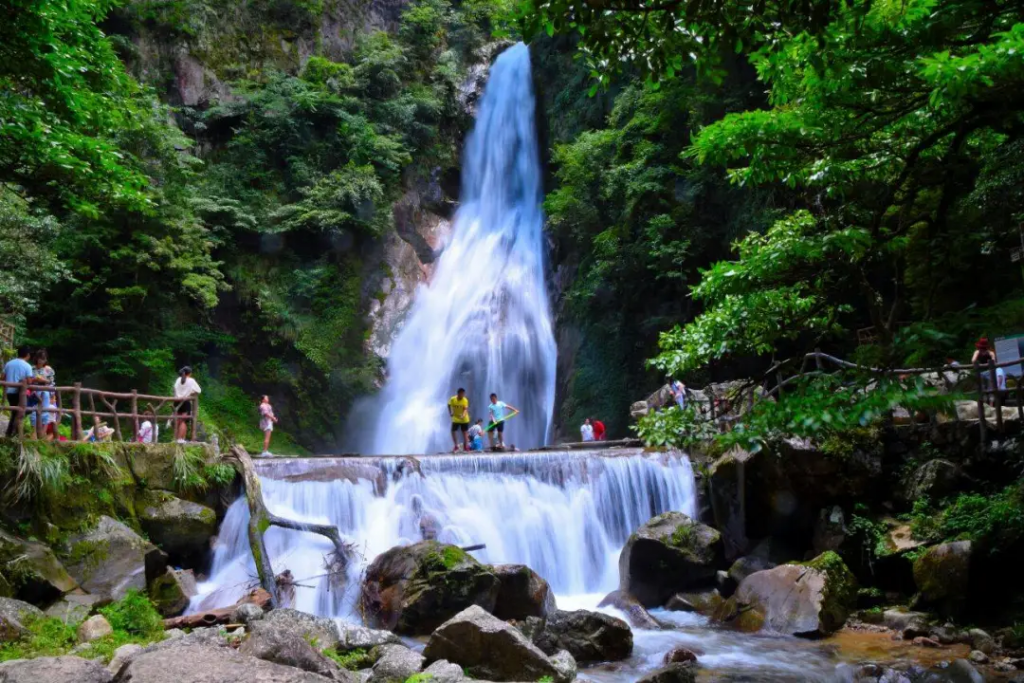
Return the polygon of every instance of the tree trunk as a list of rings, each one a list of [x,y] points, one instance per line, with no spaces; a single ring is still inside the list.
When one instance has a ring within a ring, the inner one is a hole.
[[[250,513],[248,533],[251,550],[254,558],[261,586],[270,596],[270,605],[275,608],[281,606],[281,595],[264,541],[264,534],[270,526],[315,533],[324,536],[332,541],[335,549],[334,556],[328,563],[333,571],[343,571],[351,554],[351,549],[341,538],[336,528],[332,526],[298,522],[275,515],[268,510],[263,499],[261,484],[250,456],[242,446],[234,445],[224,460],[230,462],[242,476]]]

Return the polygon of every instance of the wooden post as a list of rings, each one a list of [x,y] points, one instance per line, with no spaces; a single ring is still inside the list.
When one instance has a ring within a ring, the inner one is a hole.
[[[132,441],[135,441],[139,433],[140,425],[138,411],[138,407],[137,390],[133,389],[131,392],[132,396],[130,400],[132,404],[130,404],[132,416],[133,424]]]
[[[76,441],[80,441],[82,437],[81,393],[81,382],[74,382],[74,392],[72,402],[72,440]]]
[[[1024,380],[1024,375],[1018,376],[1016,384],[1016,404],[1018,411],[1018,416],[1021,423],[1024,424],[1024,402],[1022,402],[1022,389],[1024,389],[1024,383],[1021,382]]]
[[[993,401],[996,414],[996,420],[997,430],[1000,434],[1003,433],[1002,398],[1000,390],[997,381],[997,373],[994,360],[990,360],[988,371],[994,399]]]
[[[986,449],[986,430],[984,393],[981,370],[978,362],[976,359],[973,364],[976,379],[978,383],[978,408],[979,418],[980,440],[980,447],[983,453]]]
[[[19,394],[19,400],[17,430],[17,435],[19,439],[24,439],[24,420],[27,414],[28,382],[27,380],[23,380]]]
[[[198,396],[194,396],[190,399],[192,403],[191,418],[191,439],[193,442],[197,441],[198,433],[197,429],[198,423]]]
[[[44,414],[43,409],[43,402],[40,396],[37,396],[37,402],[35,408],[35,419],[34,430],[36,439],[41,440],[43,435],[43,418]]]

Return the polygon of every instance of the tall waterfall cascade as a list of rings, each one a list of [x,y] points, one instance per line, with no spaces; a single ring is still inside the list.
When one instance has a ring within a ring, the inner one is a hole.
[[[524,449],[543,445],[550,431],[554,400],[556,350],[545,282],[541,171],[534,118],[535,107],[528,48],[520,42],[503,52],[492,66],[474,129],[465,143],[460,203],[450,241],[444,246],[431,281],[420,287],[405,321],[391,346],[385,386],[375,399],[372,414],[376,423],[357,426],[367,434],[360,451],[379,454],[419,454],[451,449],[446,401],[461,386],[467,390],[472,418],[487,418],[488,397],[493,391],[507,403],[523,410],[510,424],[508,442]]]
[[[295,606],[303,611],[358,621],[356,606],[362,571],[377,555],[393,547],[422,540],[421,522],[425,515],[437,524],[438,540],[458,545],[485,544],[486,548],[472,554],[483,563],[525,563],[547,579],[558,597],[608,593],[618,587],[617,556],[629,535],[652,516],[672,509],[694,516],[696,512],[694,479],[689,460],[680,454],[646,455],[637,450],[635,455],[613,457],[562,452],[472,456],[441,456],[420,459],[420,472],[402,467],[403,459],[336,458],[259,462],[265,500],[275,513],[310,522],[333,524],[357,549],[362,561],[351,562],[345,582],[325,575],[324,558],[333,549],[327,540],[314,534],[271,528],[265,536],[275,572],[290,570],[297,584]],[[215,549],[209,580],[200,584],[200,595],[192,600],[192,610],[232,604],[253,586],[256,575],[247,537],[248,507],[242,498],[229,507]]]

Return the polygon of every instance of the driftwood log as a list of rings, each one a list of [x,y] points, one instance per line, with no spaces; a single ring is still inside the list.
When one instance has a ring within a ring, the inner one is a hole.
[[[175,617],[163,620],[164,629],[185,628],[193,628],[228,623],[237,608],[242,604],[251,603],[263,608],[270,604],[271,596],[264,588],[257,588],[234,605],[193,614]]]
[[[264,535],[269,526],[277,526],[282,528],[315,533],[328,538],[334,545],[333,558],[327,562],[335,574],[343,572],[351,553],[351,549],[343,540],[335,527],[328,525],[313,524],[295,521],[275,515],[268,510],[263,498],[260,480],[255,470],[251,456],[243,447],[235,445],[223,459],[233,465],[243,479],[250,515],[248,534],[251,549],[255,562],[261,587],[269,594],[271,607],[276,608],[281,606],[281,594],[264,542]]]

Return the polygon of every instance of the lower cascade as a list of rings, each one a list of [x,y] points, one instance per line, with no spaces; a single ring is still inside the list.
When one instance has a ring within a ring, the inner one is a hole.
[[[618,554],[630,533],[654,515],[673,510],[696,515],[695,481],[689,460],[683,455],[635,455],[612,457],[560,452],[478,456],[445,456],[421,458],[417,472],[410,459],[331,458],[259,462],[265,500],[274,512],[308,522],[333,524],[356,549],[361,562],[351,562],[345,582],[326,574],[323,558],[332,550],[327,540],[313,534],[271,528],[265,537],[275,571],[290,570],[296,583],[294,607],[314,614],[358,621],[357,598],[362,569],[383,551],[435,534],[438,541],[464,546],[482,544],[486,547],[472,554],[483,563],[525,563],[546,579],[558,596],[574,601],[604,594],[618,588]],[[217,539],[209,580],[199,586],[200,594],[192,600],[191,611],[232,604],[254,585],[256,573],[247,537],[248,509],[243,498],[230,506]]]

